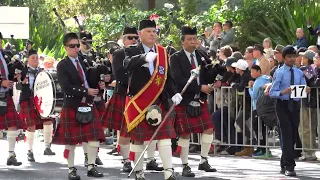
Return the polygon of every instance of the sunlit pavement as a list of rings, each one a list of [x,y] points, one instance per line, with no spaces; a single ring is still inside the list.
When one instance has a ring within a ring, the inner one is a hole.
[[[279,159],[265,160],[258,160],[250,158],[226,157],[211,157],[209,161],[212,166],[217,168],[218,172],[212,173],[207,173],[198,171],[197,168],[199,161],[199,155],[189,155],[189,163],[192,169],[196,174],[196,178],[185,178],[179,175],[179,179],[204,179],[218,180],[233,179],[266,180],[302,179],[300,180],[316,179],[320,178],[320,167],[318,163],[297,162],[296,170],[298,177],[296,178],[288,178],[280,174],[279,173]],[[19,142],[16,147],[17,160],[22,161],[23,165],[18,167],[6,166],[7,150],[7,142],[4,140],[0,140],[1,153],[0,160],[0,180],[39,180],[43,179],[48,180],[60,180],[67,179],[67,166],[66,161],[63,157],[64,146],[52,145],[52,149],[58,155],[50,157],[42,155],[44,148],[43,143],[35,141],[34,152],[36,163],[29,163],[27,160],[27,145],[22,141]],[[98,170],[104,174],[104,178],[100,178],[98,179],[113,180],[117,180],[128,179],[127,174],[121,172],[122,165],[120,156],[112,156],[107,154],[112,148],[104,145],[100,150],[99,155],[105,165],[98,167]],[[76,159],[75,161],[78,172],[83,180],[88,179],[95,179],[86,177],[86,170],[83,166],[84,157],[82,148],[78,147],[76,150]],[[155,180],[163,180],[163,173],[151,172],[146,172],[146,179]],[[173,158],[173,160],[175,171],[181,174],[180,159],[178,158]],[[158,158],[157,162],[161,162]],[[134,179],[133,175],[130,179]]]

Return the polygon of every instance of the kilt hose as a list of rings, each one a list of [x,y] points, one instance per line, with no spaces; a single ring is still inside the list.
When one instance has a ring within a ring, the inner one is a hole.
[[[208,110],[208,106],[206,102],[202,103],[204,104],[201,103],[201,113],[199,117],[190,117],[187,112],[187,105],[179,105],[175,107],[176,114],[175,125],[175,129],[178,135],[187,135],[193,133],[201,133],[205,130],[208,129],[213,128],[212,121],[211,123],[210,115]]]
[[[10,127],[17,127],[17,129],[21,129],[25,127],[25,122],[22,120],[21,119],[16,110],[15,107],[12,97],[7,97],[7,113],[4,115],[0,115],[0,130],[6,130]]]
[[[94,105],[95,105],[99,113],[99,119],[100,121],[103,116],[105,109],[105,103],[103,99],[100,101],[94,101]]]
[[[102,129],[99,113],[95,106],[94,105],[93,110],[94,119],[90,122],[86,124],[82,124],[76,121],[76,108],[67,108],[63,107],[60,114],[60,121],[58,125],[52,141],[53,144],[66,145],[76,145],[79,143],[91,141],[97,141],[104,142],[105,140],[103,128]]]
[[[155,132],[158,126],[152,126],[147,123],[146,119],[141,122],[133,129],[129,132],[132,140],[141,141],[149,141]],[[159,131],[154,140],[170,139],[175,138],[176,138],[177,135],[175,131],[173,122],[173,118],[169,116],[169,117]],[[164,118],[166,114],[166,112],[163,105],[160,105],[160,107],[162,111],[162,118]]]
[[[31,97],[28,101],[24,101],[20,102],[20,108],[19,115],[22,120],[25,121],[25,127],[23,128],[27,129],[28,127],[35,126],[35,129],[43,129],[43,123],[47,121],[52,121],[53,123],[53,119],[49,118],[48,119],[44,118],[41,118],[34,105],[34,101]]]
[[[115,93],[110,99],[107,103],[104,114],[102,118],[102,123],[103,127],[116,130],[120,130],[123,125],[124,120],[125,122],[123,112],[124,112],[126,96],[121,95],[117,93]]]

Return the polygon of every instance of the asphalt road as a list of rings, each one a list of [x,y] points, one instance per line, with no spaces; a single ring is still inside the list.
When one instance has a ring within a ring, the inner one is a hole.
[[[298,175],[298,178],[287,178],[279,173],[279,159],[267,160],[258,160],[250,158],[226,157],[211,157],[209,161],[212,166],[217,168],[218,172],[210,173],[201,172],[196,169],[199,162],[199,155],[190,155],[189,162],[192,169],[196,174],[196,178],[185,178],[179,175],[179,179],[188,180],[188,179],[205,180],[221,180],[232,179],[236,180],[240,179],[253,180],[270,180],[299,179],[303,180],[316,179],[320,179],[320,167],[318,163],[298,162],[296,170]],[[67,179],[67,165],[66,161],[63,157],[63,153],[64,147],[53,145],[52,149],[58,154],[56,156],[48,157],[42,155],[43,151],[43,143],[39,142],[35,142],[34,150],[36,162],[34,163],[29,163],[26,156],[27,150],[27,145],[22,141],[17,144],[16,153],[19,161],[22,161],[23,165],[18,167],[10,167],[6,166],[7,150],[7,142],[4,140],[0,140],[0,145],[1,149],[0,154],[0,180],[62,180]],[[104,174],[104,178],[100,178],[98,179],[111,180],[123,180],[127,179],[127,174],[121,173],[122,165],[120,161],[121,157],[108,155],[107,154],[111,147],[106,146],[101,148],[99,155],[104,163],[103,166],[98,167],[98,170]],[[84,157],[82,148],[78,147],[76,150],[76,158],[75,163],[82,180],[91,179],[86,176],[86,170],[83,166]],[[146,179],[153,180],[163,180],[163,173],[150,172],[146,172]],[[181,173],[180,160],[179,158],[174,158],[173,161],[176,172]],[[130,179],[134,179],[133,175]]]

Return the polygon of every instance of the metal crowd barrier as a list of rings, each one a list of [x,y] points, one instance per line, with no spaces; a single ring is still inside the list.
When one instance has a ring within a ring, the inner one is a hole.
[[[221,110],[221,116],[220,120],[221,126],[214,129],[221,128],[221,139],[217,140],[218,139],[213,140],[213,145],[229,146],[258,147],[270,149],[271,148],[280,148],[280,134],[277,130],[277,125],[272,128],[262,127],[262,121],[258,116],[258,130],[256,134],[253,129],[253,108],[251,102],[249,118],[245,119],[247,115],[245,110],[247,104],[245,103],[246,93],[234,92],[231,87],[222,87],[222,88],[214,90],[214,113],[220,108]],[[316,104],[316,108],[306,107],[301,100],[300,117],[299,136],[303,147],[297,147],[295,148],[303,151],[303,152],[320,150],[320,132],[319,134],[320,126],[319,93],[316,87],[316,98],[317,96]],[[235,118],[233,117],[237,117],[241,111],[240,106],[244,110],[242,114],[242,127],[234,127]],[[195,135],[191,135],[191,144],[200,145],[200,134]],[[260,140],[262,136],[262,128],[265,128],[265,136],[266,144],[261,144]],[[231,115],[232,108],[235,109],[235,116]],[[234,136],[229,133],[233,130],[235,130]],[[225,109],[228,111],[226,118],[224,113]],[[242,143],[239,143],[239,138],[242,139]],[[270,114],[270,116],[276,116],[276,112],[275,114]],[[243,103],[238,103],[241,99]],[[221,104],[226,107],[221,108]],[[310,95],[308,95],[308,99],[310,100]],[[223,119],[227,118],[227,122]],[[223,135],[227,133],[227,137]],[[243,130],[239,132],[241,128]],[[233,97],[234,101],[232,102]]]

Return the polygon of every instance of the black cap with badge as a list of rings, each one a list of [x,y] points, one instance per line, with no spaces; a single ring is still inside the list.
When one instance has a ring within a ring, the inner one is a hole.
[[[137,28],[135,27],[128,27],[128,26],[124,28],[124,30],[123,35],[130,34],[139,34],[137,32]]]
[[[181,30],[181,34],[184,35],[197,35],[197,28],[196,27],[192,28],[189,26],[183,26]]]
[[[80,40],[90,43],[92,43],[92,34],[84,31],[82,32],[80,32],[79,36]]]
[[[151,20],[142,20],[141,22],[140,20],[139,30],[141,30],[147,28],[156,28],[156,24],[155,21]]]
[[[38,54],[36,50],[32,49],[31,48],[28,52],[27,56],[28,58],[33,55]]]

